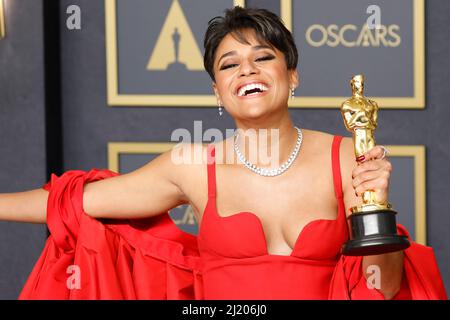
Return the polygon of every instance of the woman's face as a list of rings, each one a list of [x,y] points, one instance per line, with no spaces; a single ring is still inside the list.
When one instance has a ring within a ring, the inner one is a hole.
[[[287,70],[284,54],[278,50],[258,41],[253,30],[244,30],[244,34],[249,44],[241,43],[229,34],[222,40],[217,50],[214,65],[215,80],[213,87],[218,100],[235,120],[245,120],[256,119],[286,110],[291,88],[297,87],[298,83],[297,70]]]

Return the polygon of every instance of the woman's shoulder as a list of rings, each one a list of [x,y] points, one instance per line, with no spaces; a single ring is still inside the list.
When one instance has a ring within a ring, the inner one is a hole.
[[[210,144],[206,143],[182,142],[183,143],[178,143],[165,153],[166,161],[171,163],[170,167],[172,171],[172,175],[176,176],[176,179],[181,187],[192,186],[198,185],[204,178],[206,171],[205,167],[208,162],[208,152]]]
[[[307,134],[316,138],[332,140],[335,136],[340,136],[339,134],[331,133],[323,131],[311,129],[302,129],[303,134]],[[351,138],[346,136],[343,136],[343,139],[350,139],[351,141]]]
[[[304,130],[304,152],[308,159],[318,167],[329,166],[329,164],[332,159],[330,156],[333,149],[333,143],[334,137],[340,135],[333,134],[326,132],[307,129],[309,130]],[[339,160],[342,173],[348,175],[355,166],[354,148],[352,138],[343,136],[339,146]]]
[[[206,163],[208,158],[208,151],[213,145],[210,143],[195,143],[191,142],[187,143],[185,142],[176,144],[172,149],[170,149],[167,153],[175,164],[190,166],[195,165],[202,165]]]
[[[309,151],[308,153],[314,157],[308,157],[314,160],[315,165],[319,167],[327,166],[331,160],[330,156],[332,149],[332,145],[334,137],[339,135],[313,130],[304,130],[305,139],[308,143],[304,145],[308,146]],[[339,146],[339,160],[341,173],[343,181],[342,180],[344,191],[349,186],[351,186],[351,181],[352,171],[357,164],[355,160],[355,156],[353,142],[351,137],[342,136],[343,137]]]
[[[339,146],[339,159],[341,171],[343,178],[343,182],[344,186],[351,184],[351,171],[355,168],[357,164],[355,158],[354,148],[353,141],[352,137],[342,136],[343,137]],[[325,154],[329,154],[332,148],[332,144],[334,137],[340,135],[330,134],[330,133],[312,130],[306,130],[305,133],[309,136],[309,140],[313,142],[316,146],[316,150],[324,155]]]
[[[322,152],[331,148],[333,141],[335,136],[339,136],[339,135],[317,130],[307,129],[302,129],[303,133],[304,139],[312,149],[318,152]],[[352,142],[352,138],[343,136],[340,147],[340,149],[348,149]]]

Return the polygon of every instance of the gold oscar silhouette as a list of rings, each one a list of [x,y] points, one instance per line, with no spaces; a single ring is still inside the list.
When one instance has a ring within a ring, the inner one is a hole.
[[[374,191],[369,190],[363,193],[362,198],[363,205],[351,208],[351,213],[348,218],[350,235],[350,240],[345,243],[342,250],[342,254],[357,256],[374,255],[403,250],[409,247],[410,244],[406,236],[397,235],[396,217],[395,219],[396,212],[392,209],[391,203],[382,203],[377,199]],[[377,126],[378,112],[378,106],[376,102],[364,97],[364,75],[355,75],[350,82],[353,96],[341,105],[341,112],[346,129],[353,134],[353,140],[356,159],[364,154],[376,145],[374,133]]]
[[[171,63],[168,65],[167,70],[171,71],[180,72],[186,72],[187,70],[186,66],[185,64],[180,62],[179,58],[180,54],[180,40],[181,36],[179,32],[178,33],[178,28],[175,28],[172,37],[174,49],[175,60]]]
[[[188,21],[178,0],[173,0],[155,45],[153,49],[147,64],[147,70],[152,71],[171,71],[175,72],[198,71],[204,71],[202,54]]]

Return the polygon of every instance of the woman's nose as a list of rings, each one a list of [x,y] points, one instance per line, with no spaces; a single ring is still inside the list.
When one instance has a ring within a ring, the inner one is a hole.
[[[258,69],[254,63],[253,61],[243,61],[240,66],[240,76],[247,76],[258,73]]]

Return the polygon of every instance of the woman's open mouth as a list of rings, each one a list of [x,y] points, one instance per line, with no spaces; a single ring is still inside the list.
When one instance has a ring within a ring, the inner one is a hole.
[[[240,98],[247,98],[260,96],[266,93],[269,89],[268,85],[262,82],[255,82],[251,83],[248,83],[241,86],[237,89],[237,96]]]

